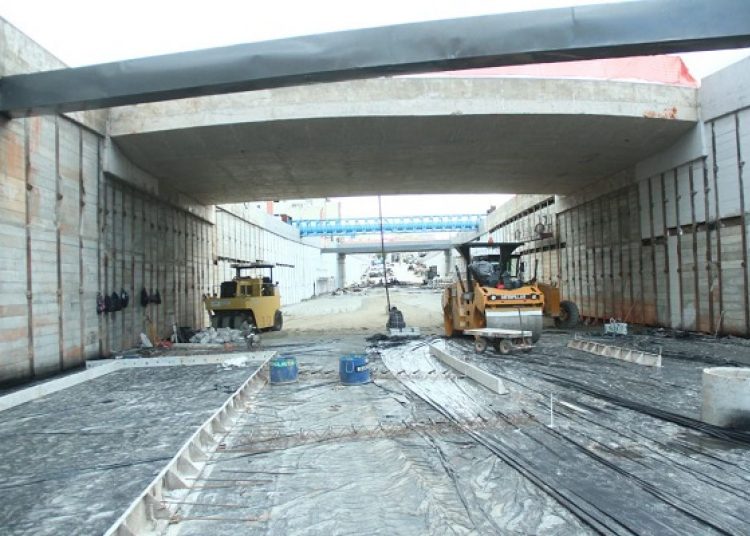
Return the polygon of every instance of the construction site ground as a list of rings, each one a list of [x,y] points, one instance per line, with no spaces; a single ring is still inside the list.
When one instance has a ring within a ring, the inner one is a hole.
[[[0,533],[17,535],[101,534],[111,525],[169,461],[200,424],[228,398],[255,368],[251,365],[243,368],[214,365],[183,367],[134,368],[116,371],[0,412],[0,487],[3,499],[0,503]]]
[[[426,337],[404,341],[378,340],[387,318],[381,292],[320,298],[288,309],[289,329],[264,336],[262,346],[298,357],[299,382],[286,385],[267,385],[253,396],[186,495],[169,504],[173,519],[162,534],[386,534],[749,534],[750,435],[701,424],[701,370],[707,366],[741,364],[750,358],[748,341],[649,331],[607,342],[663,352],[662,368],[642,366],[566,348],[573,332],[547,331],[532,352],[511,355],[475,354],[471,338],[439,339],[441,317],[419,309],[424,305],[439,309],[439,294],[431,290],[399,289],[392,296],[410,326],[419,317]],[[101,533],[126,508],[196,427],[254,368],[200,367],[165,368],[158,378],[152,368],[121,371],[0,413],[4,505],[0,509],[0,524],[8,534]],[[429,354],[429,343],[444,345],[446,350],[501,378],[510,392],[500,396],[447,368]],[[371,358],[372,383],[343,387],[338,379],[338,358],[345,354],[368,352]],[[590,327],[587,336],[603,340],[600,327]],[[338,319],[323,325],[321,316]]]

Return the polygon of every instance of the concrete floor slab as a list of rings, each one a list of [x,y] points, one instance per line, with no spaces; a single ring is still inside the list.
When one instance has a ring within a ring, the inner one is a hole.
[[[251,364],[244,368],[226,368],[216,365],[185,367],[165,367],[116,371],[0,413],[0,470],[3,501],[0,505],[0,532],[11,535],[40,534],[94,534],[104,532],[172,457],[182,444],[207,417],[220,406],[257,367]]]
[[[469,442],[459,430],[446,424],[441,415],[413,396],[394,379],[379,372],[375,383],[350,387],[341,386],[335,373],[339,354],[362,350],[366,342],[360,337],[316,337],[298,355],[303,373],[298,384],[270,386],[257,394],[250,411],[241,418],[226,439],[226,448],[213,454],[208,467],[192,492],[171,504],[177,522],[169,525],[163,533],[172,535],[227,534],[444,534],[500,533],[509,528],[522,533],[581,534],[590,533],[572,515],[527,480],[498,461],[487,449]],[[383,365],[376,360],[373,367],[384,373]]]
[[[564,347],[571,334],[547,332],[532,352],[505,357],[474,354],[470,338],[450,341],[449,346],[459,356],[504,379],[511,396],[498,396],[464,378],[442,374],[441,364],[430,357],[424,342],[384,343],[373,364],[375,383],[356,387],[340,387],[335,373],[337,355],[364,349],[363,335],[294,333],[283,338],[300,362],[300,383],[263,389],[229,436],[225,450],[213,454],[207,470],[181,504],[172,504],[178,519],[161,534],[345,534],[352,533],[383,534],[583,534],[600,531],[647,534],[700,534],[745,533],[750,527],[740,513],[749,498],[745,489],[750,477],[750,439],[738,434],[725,436],[694,421],[700,406],[700,369],[716,360],[729,360],[722,350],[686,352],[684,342],[647,335],[632,336],[628,343],[646,348],[658,343],[664,346],[664,365],[658,370],[621,361],[596,357]],[[553,396],[554,425],[550,421],[549,395]],[[695,342],[693,348],[710,347],[711,341]],[[735,345],[734,354],[748,351],[743,345]]]

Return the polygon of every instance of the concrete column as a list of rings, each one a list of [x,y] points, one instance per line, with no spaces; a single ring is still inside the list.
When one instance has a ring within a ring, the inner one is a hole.
[[[452,257],[452,251],[453,250],[449,249],[444,251],[444,269],[442,274],[439,274],[443,277],[447,277],[451,272],[453,268]]]
[[[346,284],[346,254],[338,253],[337,256],[337,279],[336,283],[338,288],[343,288]]]

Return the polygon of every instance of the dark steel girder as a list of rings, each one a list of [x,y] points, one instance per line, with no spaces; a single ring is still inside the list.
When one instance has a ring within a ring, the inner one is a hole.
[[[201,50],[67,69],[10,76],[0,79],[0,112],[13,117],[83,110],[269,88],[444,70],[707,50],[750,46],[750,1],[744,0],[644,0],[612,4],[583,6],[425,22],[338,32]]]

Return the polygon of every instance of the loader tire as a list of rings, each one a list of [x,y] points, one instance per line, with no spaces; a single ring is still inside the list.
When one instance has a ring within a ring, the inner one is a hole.
[[[283,316],[281,311],[277,310],[275,313],[274,317],[274,321],[272,329],[274,331],[281,331],[283,326]]]
[[[580,314],[577,305],[571,301],[560,301],[560,315],[554,318],[555,326],[559,328],[566,329],[572,328],[579,324],[580,320]]]

